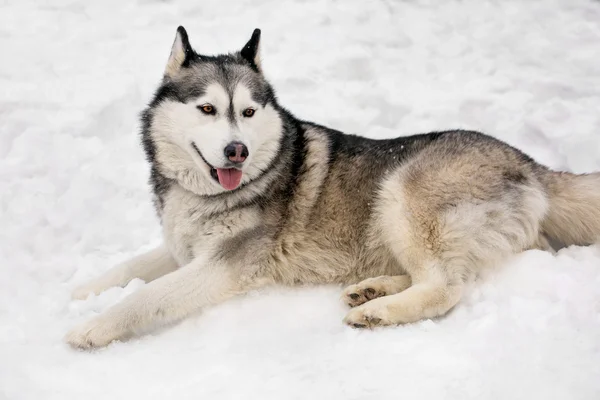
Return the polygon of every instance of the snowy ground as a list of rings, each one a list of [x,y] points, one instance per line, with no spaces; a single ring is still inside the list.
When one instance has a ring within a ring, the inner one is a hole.
[[[341,325],[346,308],[337,301],[340,288],[272,289],[230,301],[170,329],[90,353],[71,350],[61,340],[67,329],[99,312],[143,285],[140,280],[81,302],[70,301],[71,288],[158,242],[161,235],[146,186],[147,170],[138,141],[137,116],[161,76],[177,25],[185,25],[198,52],[213,53],[240,49],[256,26],[263,29],[263,64],[283,103],[299,116],[347,131],[380,137],[459,127],[483,130],[521,148],[548,166],[579,172],[600,171],[600,2],[588,0],[508,1],[301,1],[249,0],[226,4],[222,1],[48,1],[0,1],[0,399],[295,399],[600,399],[600,247],[568,248],[554,256],[534,250],[509,261],[503,269],[483,277],[449,317],[403,327],[361,332]]]

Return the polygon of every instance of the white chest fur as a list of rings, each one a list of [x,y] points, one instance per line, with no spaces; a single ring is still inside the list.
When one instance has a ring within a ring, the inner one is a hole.
[[[164,208],[162,214],[163,233],[167,246],[180,266],[187,264],[194,258],[201,257],[208,259],[216,252],[223,241],[233,237],[245,230],[253,228],[260,224],[260,218],[258,210],[251,208],[245,208],[211,215],[207,213],[205,202],[202,198],[176,185],[164,198]]]

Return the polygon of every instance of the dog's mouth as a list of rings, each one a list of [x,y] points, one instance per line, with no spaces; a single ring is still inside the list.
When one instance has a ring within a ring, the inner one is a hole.
[[[204,157],[197,146],[192,141],[191,145],[199,155],[205,164],[206,163],[210,168],[210,173],[211,177],[221,185],[224,189],[229,190],[233,190],[239,187],[242,179],[243,172],[236,168],[217,168],[210,164]]]

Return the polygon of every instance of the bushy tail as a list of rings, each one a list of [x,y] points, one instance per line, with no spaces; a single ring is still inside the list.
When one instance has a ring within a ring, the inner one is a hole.
[[[586,245],[600,242],[600,172],[580,175],[563,172],[549,172],[545,173],[542,179],[546,187],[549,197],[549,211],[542,224],[542,230],[549,236],[567,246],[572,244],[581,245]]]

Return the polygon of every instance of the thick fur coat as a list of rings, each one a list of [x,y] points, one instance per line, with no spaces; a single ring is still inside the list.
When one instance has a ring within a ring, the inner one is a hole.
[[[349,285],[342,293],[342,300],[352,307],[343,321],[356,328],[402,324],[443,315],[460,301],[465,286],[481,269],[495,264],[516,253],[535,248],[550,250],[549,241],[585,245],[600,239],[600,173],[581,175],[551,171],[515,148],[482,133],[467,131],[448,131],[384,140],[373,140],[343,133],[300,120],[280,106],[260,67],[258,29],[240,52],[218,56],[199,55],[191,48],[186,31],[179,27],[161,85],[143,116],[142,140],[150,166],[155,205],[163,227],[165,245],[122,264],[73,292],[76,299],[140,278],[150,283],[109,310],[67,334],[69,344],[82,348],[102,346],[160,325],[176,322],[201,309],[271,283],[288,285],[338,283]]]

